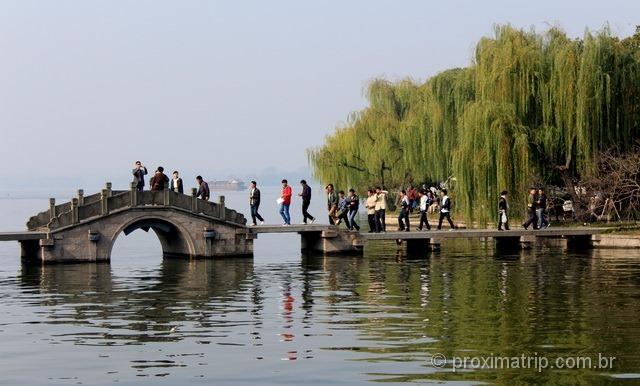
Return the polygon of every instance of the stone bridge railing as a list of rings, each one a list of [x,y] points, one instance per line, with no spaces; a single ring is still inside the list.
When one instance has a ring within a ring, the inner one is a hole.
[[[55,204],[55,199],[51,198],[49,210],[40,213],[30,218],[27,223],[28,230],[46,230],[51,231],[108,215],[112,212],[135,208],[174,208],[184,210],[196,215],[203,215],[207,217],[241,226],[246,226],[246,218],[240,213],[225,207],[224,196],[220,196],[218,204],[196,198],[196,189],[192,189],[191,195],[180,194],[170,190],[156,191],[137,191],[133,182],[129,191],[111,190],[111,183],[107,183],[105,188],[99,193],[85,196],[82,189],[78,190],[78,195],[69,202],[58,205]]]

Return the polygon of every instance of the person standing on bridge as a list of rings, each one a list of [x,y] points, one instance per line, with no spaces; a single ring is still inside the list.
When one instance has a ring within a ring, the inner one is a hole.
[[[164,190],[168,187],[169,183],[169,178],[164,173],[164,168],[161,166],[159,166],[156,171],[154,175],[150,180],[151,190],[154,191],[160,191]]]
[[[367,215],[369,227],[370,228],[369,233],[376,232],[377,226],[376,227],[375,213],[376,197],[375,192],[372,188],[367,191],[368,195],[365,205],[367,211]]]
[[[292,192],[292,188],[288,184],[288,180],[284,179],[280,182],[282,182],[282,188],[281,195],[278,201],[280,205],[280,213],[284,221],[283,226],[290,226],[291,224],[290,212],[289,210],[291,202]]]
[[[180,194],[183,194],[183,182],[181,178],[179,176],[179,172],[174,170],[172,174],[173,178],[171,179],[170,186],[170,190]]]
[[[327,202],[328,216],[330,225],[335,225],[335,218],[338,207],[338,196],[334,189],[333,183],[326,186],[327,196]]]
[[[136,161],[133,168],[132,173],[134,177],[134,178],[133,182],[137,183],[137,188],[138,192],[143,190],[145,185],[144,176],[148,174],[147,169],[146,167],[141,164],[141,161]]]
[[[510,230],[508,221],[509,219],[508,213],[509,207],[507,197],[508,192],[506,190],[501,192],[501,195],[499,199],[498,206],[498,213],[499,217],[498,222],[498,229],[499,231],[503,230],[503,224],[505,230]]]
[[[251,209],[252,225],[255,226],[257,225],[256,219],[259,220],[261,225],[264,223],[264,219],[262,217],[258,212],[259,206],[260,206],[261,194],[260,190],[257,187],[256,181],[251,181],[251,186],[249,198],[250,208]]]
[[[376,223],[376,233],[386,232],[386,217],[387,199],[388,191],[384,190],[379,186],[376,189],[375,219]]]
[[[309,209],[312,193],[312,189],[307,183],[304,179],[300,181],[302,188],[302,192],[298,194],[302,199],[302,204],[303,224],[307,224],[307,219],[309,219],[311,223],[315,223],[315,219],[308,211],[308,207]]]
[[[441,196],[442,196],[440,208],[439,223],[437,229],[441,230],[443,221],[446,217],[451,228],[450,230],[454,230],[455,226],[450,216],[451,205],[451,201],[447,193],[448,193],[446,189],[441,189]]]
[[[210,198],[210,190],[207,182],[203,180],[202,176],[198,175],[196,178],[196,182],[198,183],[198,189],[195,197],[199,197],[207,202]]]

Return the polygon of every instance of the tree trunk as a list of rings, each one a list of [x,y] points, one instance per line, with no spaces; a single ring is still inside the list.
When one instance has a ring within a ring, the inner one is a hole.
[[[588,218],[588,210],[587,206],[580,196],[578,195],[574,181],[568,168],[565,164],[562,166],[556,166],[556,170],[558,170],[566,188],[571,198],[574,214],[576,218],[580,221],[586,221]]]

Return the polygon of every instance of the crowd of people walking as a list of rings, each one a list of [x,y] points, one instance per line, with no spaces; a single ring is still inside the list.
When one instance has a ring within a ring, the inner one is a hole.
[[[438,213],[438,230],[442,229],[443,222],[448,223],[450,230],[457,229],[451,217],[452,201],[446,188],[438,189],[424,185],[420,190],[413,186],[398,191],[396,205],[398,209],[398,231],[410,232],[411,228],[410,215],[417,211],[419,220],[417,230],[431,230],[429,214]],[[329,224],[339,226],[344,223],[348,230],[360,231],[361,227],[357,222],[360,204],[360,198],[355,189],[351,188],[346,193],[342,190],[337,191],[332,183],[325,186],[326,196],[326,204]],[[389,193],[383,186],[367,189],[367,196],[363,203],[367,214],[368,232],[387,232],[386,214],[388,205]],[[521,225],[525,228],[542,229],[550,226],[547,210],[547,197],[544,189],[531,187],[528,195],[525,222]],[[166,175],[163,167],[159,165],[149,180],[150,190],[170,190],[180,194],[184,194],[184,184],[178,171],[173,171],[171,179]],[[292,202],[293,190],[286,179],[281,179],[281,194],[277,200],[278,211],[283,221],[283,226],[291,226],[290,206]],[[317,219],[309,213],[312,196],[312,189],[304,178],[300,183],[300,193],[296,194],[301,198],[302,224],[313,224]],[[261,193],[256,181],[251,181],[249,192],[250,213],[253,226],[264,224],[265,220],[259,212],[261,201]],[[509,214],[508,191],[502,191],[497,203],[498,215],[498,230],[509,230]],[[149,174],[147,168],[137,160],[132,171],[137,189],[141,192],[145,187],[145,176]],[[195,179],[197,186],[196,197],[209,201],[211,194],[208,183],[199,174]]]
[[[440,199],[435,198],[435,188],[429,189],[425,187],[419,190],[412,186],[407,190],[402,190],[398,192],[397,206],[399,210],[398,221],[398,230],[409,232],[411,228],[410,215],[418,209],[420,215],[418,230],[432,230],[427,215],[437,210],[439,213],[438,230],[442,229],[443,220],[447,220],[451,230],[457,228],[450,217],[451,202],[446,189],[440,189]],[[356,221],[360,201],[359,197],[354,189],[349,189],[347,196],[343,191],[335,192],[334,184],[328,184],[326,188],[327,194],[327,207],[330,224],[340,225],[343,221],[349,230],[361,230]],[[388,204],[389,191],[379,186],[374,189],[368,189],[364,205],[367,211],[367,219],[370,233],[378,233],[387,231],[386,215]]]

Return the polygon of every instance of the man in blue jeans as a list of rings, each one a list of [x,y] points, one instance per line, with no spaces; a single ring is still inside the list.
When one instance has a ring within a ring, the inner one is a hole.
[[[347,227],[347,229],[351,230],[351,227],[348,216],[349,207],[349,203],[348,199],[345,195],[344,191],[340,190],[338,193],[339,200],[338,205],[337,214],[336,212],[337,221],[334,225],[339,226],[342,221],[344,221]]]
[[[348,199],[348,224],[351,230],[355,230],[359,231],[360,229],[359,225],[357,224],[355,219],[358,213],[359,202],[359,198],[354,189],[350,189]]]
[[[283,226],[291,226],[291,221],[289,209],[291,202],[292,192],[292,188],[288,185],[288,181],[286,179],[282,179],[282,189],[280,199],[280,213],[284,221]]]

